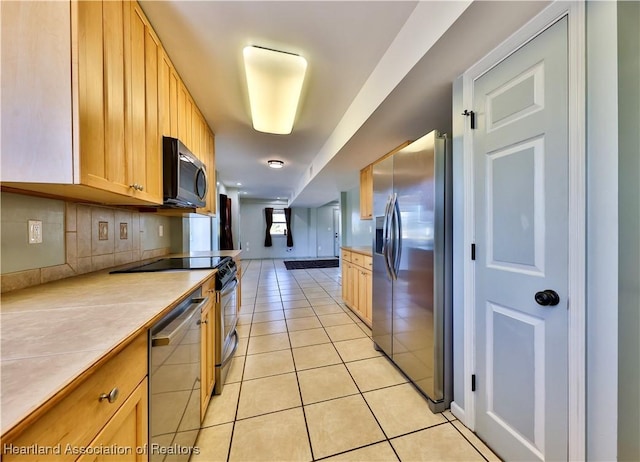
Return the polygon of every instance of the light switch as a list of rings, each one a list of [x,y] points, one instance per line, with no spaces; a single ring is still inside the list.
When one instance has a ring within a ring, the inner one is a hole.
[[[159,237],[163,237],[164,234],[163,225],[159,225],[158,231],[159,235]]]
[[[35,244],[43,242],[42,237],[42,221],[38,220],[28,220],[28,234],[29,244]]]

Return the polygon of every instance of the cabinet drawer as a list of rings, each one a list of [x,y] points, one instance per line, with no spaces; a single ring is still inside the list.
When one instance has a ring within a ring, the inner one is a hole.
[[[351,260],[352,263],[359,266],[363,266],[363,260],[364,256],[361,254],[356,253],[352,253]]]
[[[370,256],[363,256],[363,267],[368,270],[372,270],[372,257]]]
[[[212,276],[203,283],[202,288],[202,296],[205,297],[210,297],[213,301],[213,295],[215,291],[215,276]]]
[[[36,444],[40,447],[54,447],[61,445],[61,454],[37,456],[33,454],[27,455],[17,455],[5,454],[2,459],[6,462],[17,460],[23,461],[50,460],[62,461],[75,459],[74,453],[65,454],[65,447],[75,449],[85,447],[90,443],[132,393],[147,374],[147,336],[145,332],[132,341],[130,345],[102,366],[62,400],[29,427],[11,443],[18,448]],[[106,399],[99,400],[102,394],[108,394],[117,388],[117,396],[112,404]]]
[[[351,262],[352,253],[351,252],[346,250],[342,250],[341,253],[341,258],[342,260],[347,262]]]

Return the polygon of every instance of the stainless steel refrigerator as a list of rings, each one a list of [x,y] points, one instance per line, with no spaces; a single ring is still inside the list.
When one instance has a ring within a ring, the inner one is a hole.
[[[439,412],[449,407],[452,397],[452,298],[451,287],[452,269],[451,208],[452,200],[450,140],[434,131],[410,144],[395,154],[374,165],[373,174],[375,233],[373,239],[373,340],[376,348],[384,352],[426,396],[433,412]]]

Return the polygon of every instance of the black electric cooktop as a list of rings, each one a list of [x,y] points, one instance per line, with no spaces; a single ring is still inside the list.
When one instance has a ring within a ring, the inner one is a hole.
[[[226,264],[232,258],[228,257],[174,257],[170,258],[166,258],[142,265],[132,267],[109,272],[112,274],[117,273],[153,272],[177,270],[214,269]]]

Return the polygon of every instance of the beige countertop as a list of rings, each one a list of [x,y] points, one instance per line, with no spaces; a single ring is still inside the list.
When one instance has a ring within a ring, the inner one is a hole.
[[[39,410],[66,387],[75,383],[81,375],[128,340],[149,327],[170,308],[213,274],[216,270],[172,271],[166,272],[111,274],[106,270],[2,294],[0,313],[0,430],[3,435],[33,413]],[[223,251],[219,252],[195,252],[190,256],[231,256],[238,259],[241,251]]]
[[[369,246],[356,246],[352,247],[348,246],[342,246],[341,249],[358,253],[369,256],[372,256],[372,248]]]

